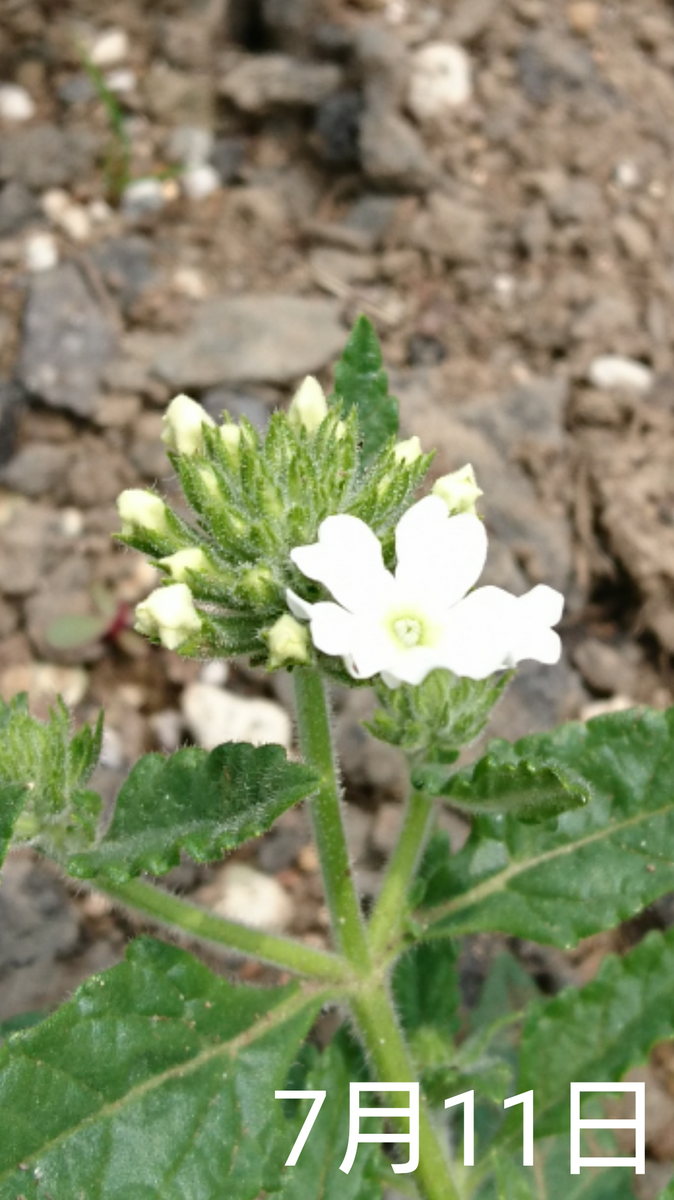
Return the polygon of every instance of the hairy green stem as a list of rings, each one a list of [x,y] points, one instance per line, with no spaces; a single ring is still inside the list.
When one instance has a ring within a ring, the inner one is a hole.
[[[406,900],[433,816],[434,808],[432,799],[416,790],[411,792],[396,846],[388,866],[387,872],[368,927],[368,937],[372,954],[377,957],[398,940],[402,932],[407,912]]]
[[[370,967],[370,956],[359,901],[354,887],[340,804],[340,790],[332,741],[328,703],[324,683],[319,673],[314,668],[298,668],[293,672],[297,717],[301,748],[305,761],[320,773],[322,783],[308,804],[321,865],[326,896],[336,947],[345,954],[354,969],[366,975]]]
[[[380,985],[370,991],[364,990],[352,997],[352,1005],[358,1028],[370,1060],[383,1087],[386,1082],[405,1083],[415,1080],[416,1076],[385,985]],[[460,1200],[459,1193],[451,1177],[449,1161],[442,1148],[428,1114],[425,1098],[421,1094],[419,1118],[419,1166],[412,1176],[423,1200]],[[385,1107],[409,1107],[409,1094],[404,1092],[389,1092],[382,1098]],[[409,1129],[407,1119],[402,1118],[400,1123],[403,1133]]]
[[[163,924],[195,937],[260,960],[296,975],[305,976],[318,981],[345,986],[353,977],[346,963],[335,956],[292,940],[275,936],[216,916],[162,889],[141,880],[132,880],[124,884],[117,884],[107,881],[95,884],[96,888],[123,905],[136,910]]]

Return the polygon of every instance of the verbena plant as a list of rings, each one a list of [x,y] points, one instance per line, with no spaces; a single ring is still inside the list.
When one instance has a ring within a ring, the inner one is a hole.
[[[461,936],[492,931],[566,948],[630,917],[674,887],[674,712],[633,709],[509,743],[493,740],[477,763],[459,766],[459,752],[478,737],[522,657],[554,664],[562,597],[544,585],[517,599],[495,588],[473,588],[485,560],[487,535],[474,507],[479,491],[469,466],[437,482],[426,498],[415,500],[431,462],[415,438],[397,443],[398,415],[370,323],[359,319],[336,371],[335,394],[327,401],[315,380],[304,381],[287,414],[275,412],[263,438],[244,420],[217,425],[187,396],[168,407],[164,439],[194,518],[188,523],[153,492],[126,491],[119,500],[123,542],[149,556],[165,572],[164,584],[137,609],[137,629],[182,655],[210,658],[246,655],[254,665],[292,672],[302,762],[289,761],[282,747],[224,743],[212,752],[193,748],[142,757],[123,784],[108,828],[100,828],[101,798],[87,786],[100,750],[102,722],[73,734],[63,706],[44,725],[31,717],[24,696],[0,710],[0,850],[25,843],[124,907],[175,933],[270,964],[291,981],[267,988],[231,984],[175,945],[143,936],[130,945],[125,962],[92,978],[50,1017],[9,1036],[0,1052],[0,1200],[257,1200],[380,1200],[388,1187],[425,1200],[571,1198],[625,1200],[633,1173],[613,1166],[569,1169],[570,1089],[575,1082],[614,1083],[674,1029],[674,932],[651,933],[624,957],[608,957],[593,983],[545,999],[507,954],[497,959],[472,1012],[461,1010],[457,963]],[[331,923],[331,950],[325,951],[220,918],[147,879],[166,874],[184,855],[206,864],[268,830],[279,815],[302,800],[310,813]],[[369,731],[406,754],[411,786],[398,840],[372,910],[365,919],[348,860],[328,698],[330,682],[375,688],[379,703]],[[458,854],[434,828],[437,808],[445,803],[472,815],[472,833]],[[324,1009],[337,1009],[344,1023],[322,1050],[311,1030]],[[532,1091],[536,1156],[529,1166],[524,1115]],[[593,1153],[615,1154],[611,1133],[602,1129]],[[470,1092],[475,1100],[475,1166],[470,1164]],[[309,1093],[298,1101],[275,1092]]]

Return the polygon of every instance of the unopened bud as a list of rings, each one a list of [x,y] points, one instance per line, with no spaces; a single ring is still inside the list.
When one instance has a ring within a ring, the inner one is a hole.
[[[287,613],[278,619],[272,627],[266,632],[265,636],[269,649],[269,667],[275,669],[290,664],[306,664],[310,662],[310,639],[308,627],[302,624],[291,615]]]
[[[303,427],[311,435],[315,433],[328,413],[327,401],[322,387],[316,378],[312,376],[307,376],[295,394],[291,402],[288,415],[291,425],[295,427]]]
[[[432,493],[444,500],[451,514],[465,513],[476,514],[475,502],[484,493],[477,485],[472,465],[467,463],[464,467],[437,480],[432,487]]]
[[[187,578],[187,572],[199,572],[212,574],[212,568],[202,549],[197,547],[183,549],[159,560],[160,565],[164,567],[175,582],[185,582]]]
[[[413,436],[408,439],[398,442],[394,448],[394,456],[397,463],[406,464],[410,464],[419,458],[422,454],[421,444],[418,436]]]
[[[239,449],[242,435],[240,427],[235,424],[222,424],[219,429],[220,437],[224,447],[230,458],[234,461],[238,460]]]
[[[212,426],[216,424],[201,405],[186,395],[182,393],[170,403],[163,418],[164,428],[161,437],[167,448],[189,456],[204,449],[203,426]]]
[[[241,587],[247,599],[253,604],[267,604],[277,597],[278,589],[271,570],[263,565],[248,569],[241,578]]]
[[[142,489],[127,489],[120,494],[117,500],[117,507],[122,523],[122,535],[131,535],[139,529],[163,535],[170,533],[167,521],[167,510],[164,501],[153,493]]]
[[[190,589],[185,583],[176,583],[153,591],[136,609],[136,630],[149,637],[158,638],[166,648],[173,650],[178,648],[201,629],[202,621],[195,607]]]

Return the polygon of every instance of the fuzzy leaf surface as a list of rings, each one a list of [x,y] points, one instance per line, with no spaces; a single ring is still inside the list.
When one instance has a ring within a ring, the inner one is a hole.
[[[394,690],[382,684],[374,685],[379,705],[366,727],[378,739],[400,747],[409,756],[424,763],[452,763],[458,758],[460,750],[475,740],[483,730],[511,677],[511,672],[481,681],[459,678],[446,669],[435,669],[419,686],[404,685]]]
[[[369,319],[362,315],[357,318],[342,356],[335,369],[335,392],[343,400],[347,412],[353,408],[357,409],[362,439],[362,462],[366,465],[398,430],[399,416],[397,399],[389,393],[387,375],[384,370],[380,344],[373,326]]]
[[[494,1176],[477,1194],[476,1200],[567,1200],[635,1200],[632,1185],[633,1171],[619,1168],[583,1167],[578,1175],[570,1175],[570,1156],[568,1138],[558,1137],[546,1140],[536,1147],[536,1168],[525,1168],[515,1160],[501,1155],[494,1156]],[[618,1153],[610,1131],[603,1130],[596,1135],[598,1156],[609,1157]]]
[[[311,768],[287,761],[284,749],[273,745],[253,746],[248,743],[226,743],[209,752],[193,747],[180,750],[168,758],[160,754],[148,754],[137,763],[120,791],[111,825],[95,849],[71,857],[68,866],[69,872],[80,879],[102,874],[119,883],[146,871],[159,876],[179,863],[181,849],[198,862],[214,861],[233,848],[267,830],[282,812],[313,792],[318,778]]]
[[[293,1058],[319,1006],[295,987],[268,989],[234,986],[218,977],[184,951],[143,937],[131,945],[124,963],[88,980],[62,1008],[35,1028],[12,1036],[0,1051],[0,1200],[75,1200],[75,1196],[93,1200],[220,1200],[224,1194],[240,1200],[256,1200],[261,1190],[275,1191],[287,1152],[285,1121],[274,1098],[274,1088],[282,1088]]]
[[[565,812],[555,820],[531,826],[510,815],[476,817],[467,844],[452,860],[437,841],[430,846],[422,872],[425,881],[426,937],[482,931],[499,931],[559,946],[572,946],[582,938],[617,925],[674,887],[674,708],[666,712],[635,709],[596,718],[585,725],[573,722],[551,733],[524,738],[515,744],[517,754],[533,762],[554,763],[587,781],[593,797],[584,807]]]

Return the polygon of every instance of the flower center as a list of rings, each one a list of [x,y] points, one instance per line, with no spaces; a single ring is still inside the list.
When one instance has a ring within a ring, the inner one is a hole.
[[[412,647],[417,645],[420,641],[422,633],[422,627],[421,622],[414,618],[406,617],[395,621],[393,625],[393,631],[400,642],[406,647]]]

